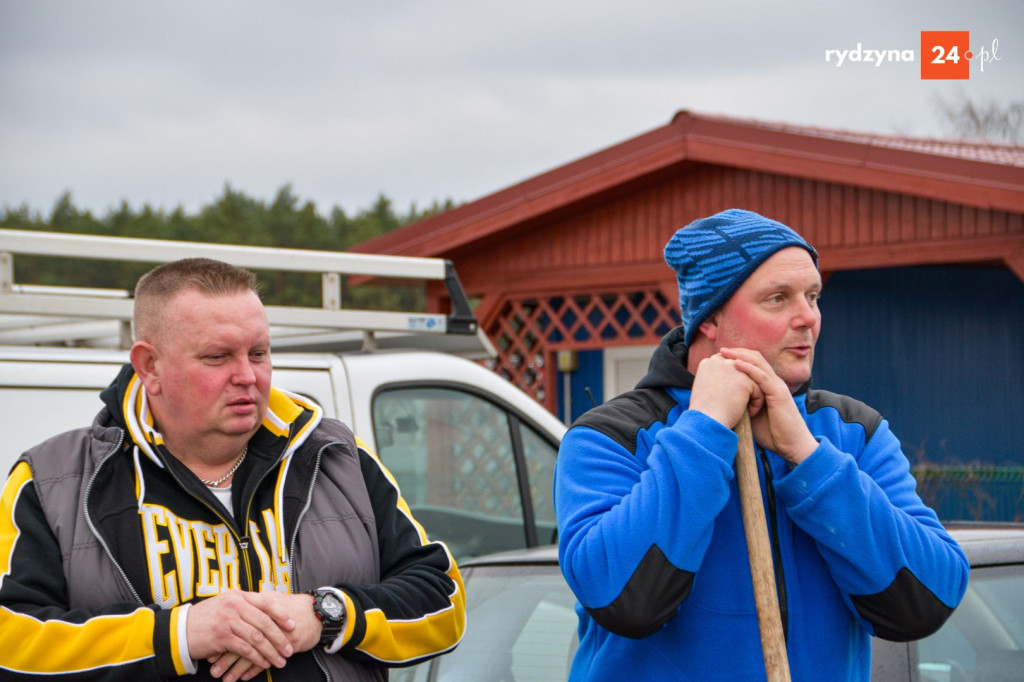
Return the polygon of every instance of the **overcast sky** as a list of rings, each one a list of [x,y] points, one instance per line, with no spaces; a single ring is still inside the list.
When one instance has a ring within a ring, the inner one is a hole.
[[[402,210],[438,199],[471,200],[667,123],[678,109],[860,131],[935,136],[945,133],[933,106],[936,95],[1006,103],[1024,100],[1024,0],[967,0],[815,2],[747,0],[695,3],[682,0],[544,0],[490,1],[232,0],[0,0],[0,205],[48,211],[66,189],[78,206],[102,215],[121,203],[194,211],[220,195],[225,183],[268,202],[285,183],[325,215],[337,204],[350,213],[369,206],[382,191]],[[997,62],[972,63],[969,81],[920,80],[920,33],[924,30],[968,30],[974,51],[998,41]],[[825,63],[826,50],[854,50],[860,42],[863,49],[914,50],[913,63]]]

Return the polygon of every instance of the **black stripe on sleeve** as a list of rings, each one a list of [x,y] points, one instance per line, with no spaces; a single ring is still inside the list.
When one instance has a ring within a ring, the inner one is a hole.
[[[586,608],[588,613],[601,626],[617,635],[637,639],[652,635],[674,616],[678,607],[690,593],[694,577],[692,572],[682,570],[671,564],[661,549],[654,545],[649,549],[620,594],[610,605],[596,609]]]
[[[584,426],[604,434],[632,454],[636,453],[637,433],[659,422],[665,422],[670,411],[679,404],[662,389],[638,389],[621,395],[604,404],[590,410],[582,415],[574,422],[573,427]]]
[[[860,616],[872,624],[878,637],[892,641],[909,641],[926,637],[939,629],[952,613],[953,609],[947,606],[916,578],[910,570],[904,567],[898,573],[895,580],[883,591],[875,594],[850,596]]]
[[[806,408],[809,415],[820,409],[827,407],[835,408],[844,422],[860,424],[865,430],[865,443],[869,442],[882,420],[882,415],[873,408],[862,402],[844,395],[822,390],[810,390],[807,395]]]

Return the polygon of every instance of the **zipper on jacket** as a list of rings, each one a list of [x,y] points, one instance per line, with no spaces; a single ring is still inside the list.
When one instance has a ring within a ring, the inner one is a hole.
[[[217,508],[211,505],[208,501],[192,492],[169,466],[165,468],[176,482],[180,488],[218,517],[232,535],[240,551],[244,565],[244,570],[247,586],[241,589],[248,591],[255,591],[249,552],[251,545],[248,528],[252,504],[255,494],[274,467],[270,468],[263,472],[253,489],[254,493],[246,502],[242,522],[238,523],[234,518],[228,519],[224,517]]]
[[[241,535],[235,529],[236,522],[233,518],[229,520],[224,517],[217,508],[209,504],[207,500],[193,493],[181,480],[170,467],[166,467],[167,471],[178,484],[181,489],[203,505],[221,520],[234,538],[244,562],[244,571],[247,587],[239,585],[243,591],[255,591],[250,559],[248,551],[251,545],[251,540],[248,534],[249,515],[251,511],[252,501],[256,492],[273,467],[262,474],[253,490],[254,492],[246,502]],[[272,668],[269,668],[262,673],[267,682],[273,681]]]
[[[94,524],[89,511],[89,500],[95,480],[103,466],[120,451],[125,439],[125,434],[122,429],[116,445],[100,462],[86,486],[83,501],[83,515],[89,528],[100,544],[109,559],[135,599],[140,605],[145,606],[145,602],[142,600],[123,569],[110,550],[107,543]]]
[[[289,572],[292,576],[292,582],[295,588],[295,593],[300,593],[301,588],[298,581],[298,577],[294,570],[293,561],[299,528],[311,504],[312,496],[319,474],[321,462],[324,450],[331,445],[338,444],[337,442],[333,441],[323,445],[318,451],[315,459],[313,473],[310,480],[306,495],[305,504],[298,514],[288,548],[288,560]]]
[[[313,473],[307,491],[305,504],[298,515],[288,547],[288,558],[289,572],[292,577],[292,583],[296,594],[300,593],[300,587],[297,573],[294,570],[293,561],[299,528],[311,504],[313,493],[319,474],[323,453],[329,445],[338,444],[335,440],[325,444],[318,450],[314,465]],[[325,663],[321,659],[322,653],[318,644],[311,649],[313,658],[326,680],[330,681],[331,677]]]
[[[316,644],[311,651],[315,662],[323,675],[325,680],[332,680],[326,666],[321,659],[322,653],[321,653],[319,644]]]
[[[187,488],[187,487],[170,467],[165,465],[165,468],[181,489],[194,499],[199,502],[222,521],[235,540],[236,546],[241,548],[243,538],[235,528],[236,522],[233,518],[228,519],[215,507],[209,504],[208,501],[197,495]],[[249,564],[248,553],[243,551],[242,553],[245,563],[245,572],[246,586],[239,585],[243,591],[252,591],[252,581],[251,568]],[[247,527],[247,518],[245,521]]]
[[[788,610],[786,586],[780,544],[776,504],[770,460],[762,447],[758,445],[757,450],[760,457],[765,478],[765,486],[769,516],[769,527],[771,539],[775,580],[782,624],[785,638],[788,639]]]
[[[241,549],[245,564],[245,568],[250,586],[252,586],[253,580],[251,575],[252,571],[249,550],[251,546],[251,540],[248,527],[250,522],[252,504],[257,492],[264,481],[276,467],[280,465],[280,459],[277,464],[264,471],[253,488],[253,493],[245,503],[245,507],[243,515],[242,537],[236,539]],[[283,515],[283,509],[278,511]],[[291,573],[291,565],[289,569]]]

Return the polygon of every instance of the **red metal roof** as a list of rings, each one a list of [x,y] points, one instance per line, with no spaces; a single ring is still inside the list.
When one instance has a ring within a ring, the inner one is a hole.
[[[746,169],[884,191],[981,208],[1024,213],[1024,146],[873,134],[756,121],[680,111],[665,125],[438,215],[355,246],[353,252],[426,256],[447,255],[458,249],[496,238],[506,229],[524,226],[566,210],[578,210],[643,180],[698,164]]]
[[[877,146],[1002,165],[1024,167],[1024,145],[1016,145],[977,140],[917,137],[871,133],[760,121],[719,116],[706,118],[716,118],[725,122],[731,122],[765,129],[845,141],[860,144]]]

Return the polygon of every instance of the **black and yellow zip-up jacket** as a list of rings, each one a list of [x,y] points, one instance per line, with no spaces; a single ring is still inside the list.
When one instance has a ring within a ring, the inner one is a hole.
[[[465,626],[464,590],[458,568],[444,544],[430,541],[411,515],[391,475],[342,423],[321,417],[320,409],[299,397],[273,388],[268,413],[233,481],[230,513],[188,469],[166,451],[149,415],[143,390],[129,365],[102,395],[105,405],[90,427],[56,436],[22,455],[0,494],[0,679],[37,679],[63,673],[67,679],[133,680],[171,678],[185,674],[191,662],[182,658],[180,607],[231,589],[298,593],[330,585],[342,590],[349,612],[340,650],[330,655],[322,648],[291,656],[284,670],[272,669],[264,676],[276,680],[382,680],[389,666],[409,665],[452,650],[460,640]],[[199,660],[197,679],[209,677],[209,665]]]

